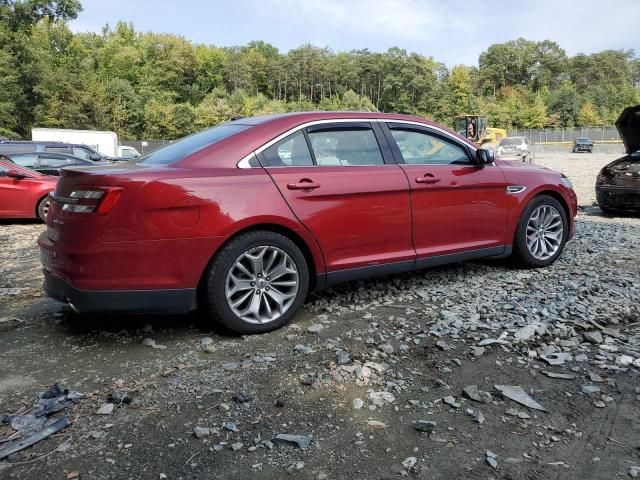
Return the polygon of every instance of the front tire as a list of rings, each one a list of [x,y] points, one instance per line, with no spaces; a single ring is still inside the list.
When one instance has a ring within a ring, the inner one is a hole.
[[[50,202],[48,195],[39,201],[36,211],[38,216],[42,222],[46,222],[47,215],[49,210]]]
[[[517,227],[514,243],[514,258],[520,264],[529,268],[536,268],[545,267],[553,263],[562,253],[568,237],[568,222],[565,210],[558,200],[548,195],[538,195],[525,207]]]
[[[225,328],[240,334],[250,334],[261,333],[277,329],[290,321],[301,307],[307,294],[309,286],[309,270],[304,256],[298,246],[287,237],[270,231],[255,231],[242,234],[225,245],[216,256],[205,272],[206,302],[208,311],[215,321]]]

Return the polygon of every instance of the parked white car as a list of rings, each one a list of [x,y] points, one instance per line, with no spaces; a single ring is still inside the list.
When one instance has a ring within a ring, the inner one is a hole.
[[[500,142],[496,152],[502,159],[509,159],[509,157],[514,157],[518,160],[531,162],[532,152],[531,147],[526,138],[522,136],[517,136],[513,137],[505,137]]]
[[[140,153],[133,147],[123,145],[119,147],[119,157],[125,160],[131,160],[140,157]]]

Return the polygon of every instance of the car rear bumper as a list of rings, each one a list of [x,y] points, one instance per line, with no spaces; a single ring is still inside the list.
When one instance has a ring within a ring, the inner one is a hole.
[[[120,291],[114,290],[81,290],[74,287],[62,278],[54,275],[44,268],[44,290],[50,297],[68,304],[78,313],[93,312],[159,313],[187,313],[197,308],[197,298],[196,289],[175,289],[141,290]]]

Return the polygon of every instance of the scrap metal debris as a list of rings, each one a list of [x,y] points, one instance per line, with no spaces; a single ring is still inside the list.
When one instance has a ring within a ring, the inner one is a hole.
[[[502,393],[502,395],[516,402],[526,406],[530,408],[546,412],[547,410],[537,402],[530,397],[521,386],[494,385],[495,388]]]
[[[295,446],[303,450],[310,446],[311,441],[311,437],[306,435],[280,434],[272,439],[272,442],[279,445],[284,445]]]
[[[8,436],[0,439],[0,444],[6,444],[0,451],[0,461],[16,453],[37,443],[71,425],[71,419],[67,416],[61,417],[47,424],[45,419],[51,414],[70,407],[79,402],[84,396],[79,393],[60,388],[59,384],[55,384],[40,395],[29,410],[4,417],[1,422],[7,424],[15,431]]]
[[[12,329],[24,323],[24,320],[14,317],[0,317],[0,331],[4,331]]]

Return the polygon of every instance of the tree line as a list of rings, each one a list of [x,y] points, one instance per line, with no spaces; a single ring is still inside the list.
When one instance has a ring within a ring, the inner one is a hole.
[[[72,33],[67,24],[82,10],[78,0],[0,0],[0,136],[29,138],[31,127],[48,127],[113,130],[123,139],[174,139],[235,117],[303,110],[350,110],[394,112],[420,115],[450,125],[455,115],[471,113],[488,115],[491,126],[506,128],[528,128],[611,125],[625,106],[640,103],[640,60],[633,50],[607,50],[593,54],[569,56],[556,42],[520,39],[492,45],[479,56],[478,66],[457,65],[451,68],[436,59],[394,47],[380,54],[367,49],[339,52],[306,44],[285,53],[263,41],[253,41],[244,46],[224,47],[193,43],[178,35],[137,32],[132,24],[120,22],[114,27],[105,26],[100,33]]]

